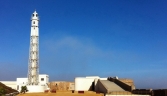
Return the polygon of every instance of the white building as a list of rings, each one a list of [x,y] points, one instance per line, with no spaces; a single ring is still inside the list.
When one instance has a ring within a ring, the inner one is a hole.
[[[107,78],[101,78],[98,76],[88,76],[86,77],[76,77],[75,80],[75,91],[83,91],[96,90],[96,87],[93,86],[96,86],[97,82],[99,79],[102,80],[107,80]]]
[[[101,78],[98,76],[91,76],[87,77],[76,77],[75,80],[75,91],[93,91],[103,93],[106,95],[104,96],[151,96],[149,95],[145,95],[135,94],[131,93],[131,89],[132,91],[134,87],[125,83],[124,81],[124,85],[123,82],[118,79],[118,77],[114,77],[111,81],[111,77],[110,79],[108,78]],[[132,88],[127,90],[126,88],[130,88],[130,87]],[[118,83],[118,81],[121,82],[122,82],[122,83]]]
[[[21,87],[23,86],[27,86],[28,82],[28,78],[17,78],[16,81],[0,81],[2,83],[9,87],[11,87],[11,88],[19,91],[20,92],[21,91]],[[39,86],[44,86],[41,88],[45,88],[40,90],[42,91],[39,90],[40,92],[44,92],[44,90],[48,89],[48,85],[47,85],[49,82],[49,76],[45,74],[40,74],[39,77]],[[32,89],[27,89],[30,90]]]

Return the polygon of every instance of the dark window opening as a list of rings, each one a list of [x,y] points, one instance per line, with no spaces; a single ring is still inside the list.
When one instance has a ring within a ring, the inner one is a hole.
[[[35,24],[35,21],[32,23]]]
[[[44,78],[41,78],[41,81],[44,81]]]
[[[37,17],[38,17],[37,13],[36,16]]]
[[[34,13],[33,16],[34,18]]]

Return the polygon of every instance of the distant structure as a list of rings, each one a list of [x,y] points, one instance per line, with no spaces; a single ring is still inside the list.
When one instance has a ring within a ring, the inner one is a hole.
[[[39,37],[39,27],[38,29],[39,18],[37,13],[36,11],[32,14],[31,21],[31,32],[30,37],[31,35],[30,39],[30,43],[29,56],[28,72],[28,85],[38,85],[39,83],[39,79],[38,81],[39,77],[39,49],[38,51],[39,45],[39,39],[38,41]]]

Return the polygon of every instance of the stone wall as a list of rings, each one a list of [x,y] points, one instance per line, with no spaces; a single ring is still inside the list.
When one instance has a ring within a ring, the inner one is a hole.
[[[118,79],[121,81],[131,86],[135,84],[134,83],[132,79]]]
[[[132,90],[136,90],[135,89],[134,81],[131,79],[119,79],[119,80],[132,87]]]
[[[51,90],[57,90],[61,91],[72,90],[73,89],[74,90],[72,85],[74,85],[74,82],[58,81],[52,81],[51,83],[50,81],[48,85]]]

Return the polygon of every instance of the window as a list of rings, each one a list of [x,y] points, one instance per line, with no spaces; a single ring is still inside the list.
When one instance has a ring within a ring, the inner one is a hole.
[[[44,78],[41,78],[41,81],[44,81]]]
[[[34,13],[33,16],[34,18]]]
[[[35,21],[32,23],[35,24]]]
[[[38,17],[37,13],[36,16],[37,17]]]

